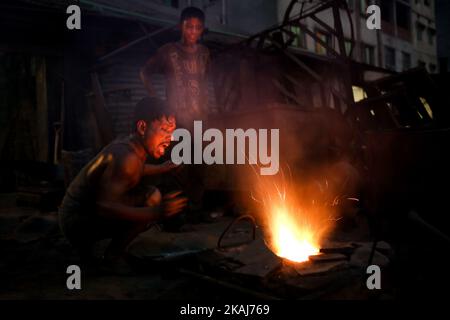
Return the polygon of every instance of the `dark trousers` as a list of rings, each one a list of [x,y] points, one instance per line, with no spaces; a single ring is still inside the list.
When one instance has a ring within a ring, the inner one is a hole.
[[[140,222],[128,221],[99,216],[94,207],[90,208],[84,208],[76,201],[66,195],[59,211],[59,221],[61,230],[67,239],[76,250],[80,253],[81,257],[89,259],[92,255],[92,250],[95,243],[104,239],[112,239],[105,253],[105,256],[119,256],[123,254],[130,243],[134,239],[141,233],[149,229],[152,224]],[[151,191],[158,191],[154,186],[149,186],[146,190],[146,195]],[[132,198],[141,199],[140,202],[145,201],[145,196]],[[140,206],[144,205],[141,202]]]

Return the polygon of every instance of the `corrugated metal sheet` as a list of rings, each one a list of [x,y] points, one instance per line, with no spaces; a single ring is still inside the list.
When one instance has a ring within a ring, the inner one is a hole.
[[[139,15],[144,18],[153,19],[156,21],[165,21],[173,23],[176,23],[179,15],[179,9],[164,4],[163,1],[155,0],[80,0],[76,1],[70,0],[19,0],[22,2],[52,8],[61,9],[65,9],[70,5],[79,5],[83,11],[89,10],[95,12],[101,12],[102,15],[109,15],[113,16],[119,14],[126,14],[126,12],[132,14]]]
[[[148,43],[144,41],[142,45],[137,45],[105,61],[105,67],[99,72],[99,76],[106,103],[106,107],[112,118],[114,131],[117,136],[128,135],[131,131],[131,123],[134,107],[139,100],[147,95],[139,76],[140,69],[146,61],[154,52],[148,49]],[[166,87],[164,75],[153,75],[153,85],[158,97],[162,99],[166,99]],[[214,90],[212,82],[209,82],[209,101],[208,106],[209,110],[216,110]]]

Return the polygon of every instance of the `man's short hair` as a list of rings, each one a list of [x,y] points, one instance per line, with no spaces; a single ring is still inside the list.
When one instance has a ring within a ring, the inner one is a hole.
[[[181,13],[180,19],[180,23],[182,23],[186,20],[190,18],[198,18],[203,24],[205,21],[205,16],[204,12],[200,9],[196,7],[191,7],[186,7]]]
[[[134,113],[132,121],[132,132],[136,131],[136,125],[139,120],[144,120],[148,125],[154,121],[159,120],[164,116],[169,116],[174,114],[169,110],[168,106],[165,101],[155,97],[145,97],[139,101],[135,107]]]

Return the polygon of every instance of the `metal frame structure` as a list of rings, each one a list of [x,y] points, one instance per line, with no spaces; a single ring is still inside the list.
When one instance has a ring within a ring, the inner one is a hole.
[[[327,84],[321,76],[312,67],[307,65],[292,52],[288,50],[289,47],[298,36],[290,30],[293,27],[298,27],[307,35],[326,49],[329,55],[333,58],[336,66],[345,70],[349,71],[350,59],[355,43],[354,29],[350,11],[345,0],[318,0],[314,1],[306,0],[291,0],[285,13],[283,23],[277,26],[270,28],[250,37],[239,44],[244,46],[251,47],[264,51],[276,49],[281,50],[282,53],[302,69],[311,75],[319,84],[321,88],[321,97],[323,106],[328,106],[327,92],[330,92],[348,107],[353,104],[351,84],[349,76],[350,72],[342,72],[345,90],[344,95]],[[338,44],[338,51],[317,36],[314,31],[309,29],[304,22],[307,18],[312,19],[326,31],[335,38]],[[345,10],[350,25],[351,37],[350,41],[351,45],[348,55],[345,48],[345,40],[340,13],[340,8]],[[334,23],[331,26],[317,16],[317,14],[332,10]]]

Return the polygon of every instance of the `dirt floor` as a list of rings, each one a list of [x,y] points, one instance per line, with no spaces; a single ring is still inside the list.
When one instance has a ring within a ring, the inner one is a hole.
[[[0,262],[0,299],[186,299],[202,301],[217,301],[228,298],[248,297],[252,292],[244,292],[215,281],[209,281],[213,278],[229,282],[229,278],[217,273],[215,278],[200,267],[197,258],[205,252],[213,251],[217,246],[217,241],[220,235],[233,218],[223,217],[212,223],[203,223],[192,225],[187,225],[184,232],[164,232],[157,228],[153,228],[142,234],[134,241],[129,250],[135,259],[132,263],[135,271],[130,275],[115,275],[104,273],[95,268],[82,269],[82,290],[68,290],[66,286],[67,275],[66,270],[68,266],[79,262],[76,254],[60,232],[56,212],[44,212],[28,207],[17,207],[14,194],[1,196],[2,204],[0,208],[0,250],[2,258]],[[349,282],[321,295],[309,294],[303,297],[326,299],[366,299],[374,295],[364,287],[364,279],[358,276],[355,281]],[[340,233],[341,240],[367,241],[367,226],[358,228],[352,233]],[[164,263],[151,263],[155,257],[165,257]],[[215,265],[214,258],[208,258],[210,267]],[[182,253],[182,258],[169,256],[174,253]],[[195,275],[184,272],[179,270],[195,270]],[[368,251],[358,250],[363,253],[363,259],[367,258]],[[391,293],[385,293],[381,298],[391,298]],[[249,236],[237,228],[237,233],[241,233],[244,238]],[[99,252],[106,243],[99,243]],[[209,277],[199,281],[199,275]]]

